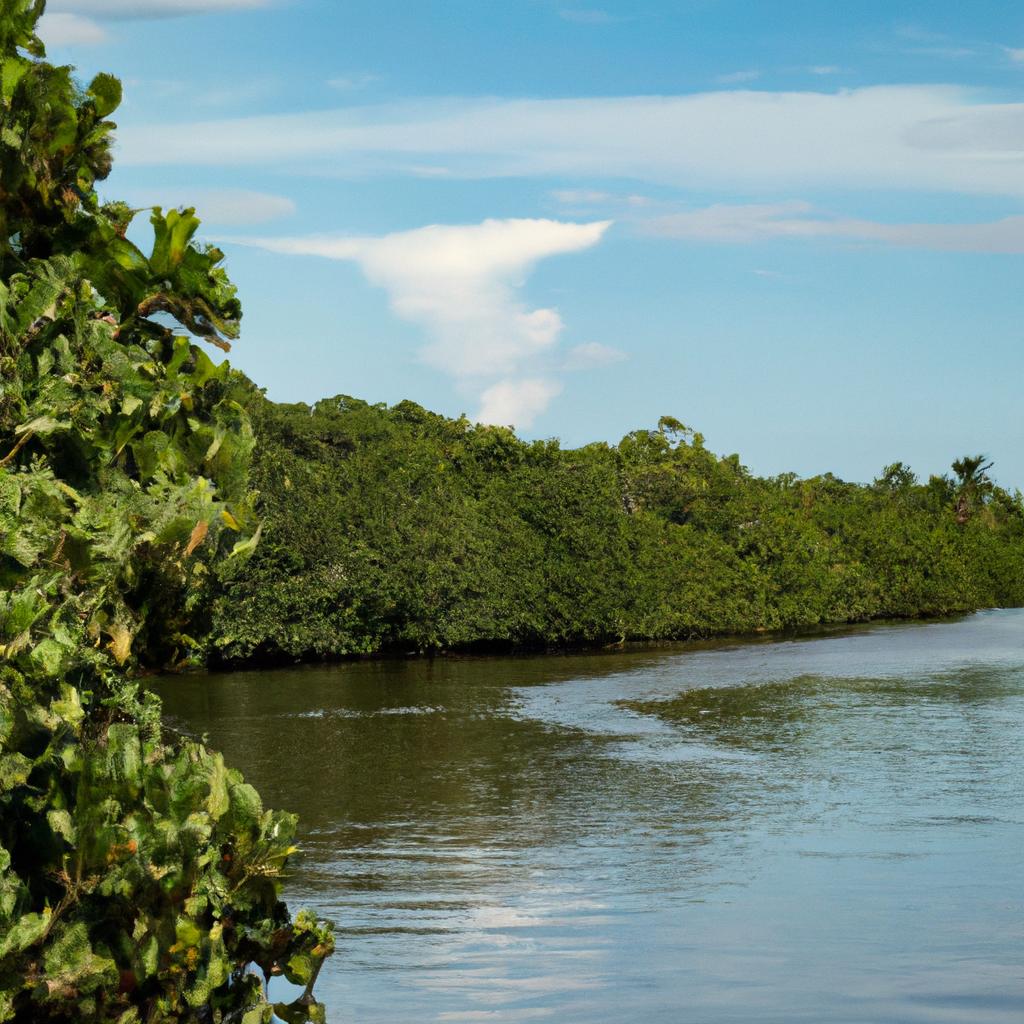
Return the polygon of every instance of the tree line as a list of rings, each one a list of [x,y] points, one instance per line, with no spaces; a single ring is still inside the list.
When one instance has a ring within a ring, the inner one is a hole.
[[[901,462],[889,466],[871,484],[848,483],[828,474],[803,480],[791,473],[765,478],[751,474],[736,455],[716,456],[700,435],[669,416],[612,444],[599,443],[569,450],[552,440],[525,442],[509,430],[436,415],[407,400],[389,408],[342,396],[307,405],[275,405],[251,386],[246,404],[257,435],[252,484],[259,490],[264,538],[250,560],[220,566],[210,626],[210,656],[220,662],[331,657],[387,651],[413,652],[695,638],[890,618],[938,616],[1024,603],[1024,500],[992,483],[982,456],[957,459],[953,474],[921,481]]]

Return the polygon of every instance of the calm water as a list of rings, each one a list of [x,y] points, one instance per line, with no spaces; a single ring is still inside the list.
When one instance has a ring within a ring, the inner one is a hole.
[[[169,680],[160,685],[172,718],[223,750],[273,804],[301,813],[305,854],[287,888],[291,906],[312,906],[338,924],[339,948],[318,985],[333,1022],[508,1022],[544,1020],[566,1024],[793,1022],[1002,1024],[1024,1018],[1024,612],[987,612],[956,623],[878,627],[813,639],[612,654],[364,663]]]

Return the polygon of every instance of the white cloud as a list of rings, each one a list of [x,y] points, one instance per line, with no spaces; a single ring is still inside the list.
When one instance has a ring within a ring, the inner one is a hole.
[[[117,196],[137,207],[160,206],[166,209],[174,207],[194,207],[204,225],[233,227],[259,224],[295,213],[295,203],[287,197],[255,191],[240,189],[166,188],[157,186],[152,188],[122,190]]]
[[[563,189],[553,190],[550,194],[555,201],[565,206],[579,207],[584,206],[595,206],[624,205],[630,207],[640,207],[649,205],[652,201],[649,197],[637,194],[623,195],[600,190],[582,189]]]
[[[236,78],[228,84],[220,85],[212,83],[189,83],[188,88],[190,95],[188,102],[205,107],[243,107],[250,106],[255,102],[279,94],[282,90],[280,82],[272,78]]]
[[[911,48],[903,52],[912,55],[951,60],[959,60],[980,55],[979,51],[975,48],[955,46],[932,46]]]
[[[345,92],[359,91],[381,80],[381,76],[373,73],[356,71],[335,76],[328,80],[327,84],[334,89]]]
[[[825,222],[801,218],[812,211],[811,204],[801,201],[789,201],[775,204],[718,204],[695,210],[665,215],[645,222],[643,228],[647,233],[664,236],[703,241],[743,243],[801,233],[801,225],[805,235]]]
[[[572,371],[604,367],[623,361],[627,358],[627,354],[613,347],[595,342],[586,342],[573,347],[568,353],[562,368]]]
[[[49,0],[47,7],[48,15],[52,12],[65,12],[103,19],[135,19],[156,18],[257,8],[267,6],[268,0]]]
[[[591,25],[603,25],[615,23],[622,19],[600,9],[561,9],[558,14],[562,19],[573,23]]]
[[[71,13],[63,13],[59,12],[47,13],[39,20],[38,33],[46,47],[55,47],[85,45],[97,45],[106,41],[107,37],[103,28],[90,19]]]
[[[1024,48],[1017,48],[1003,47],[1004,51],[1011,60],[1016,63],[1024,63]]]
[[[580,188],[582,189],[561,189],[552,191],[551,195],[556,201],[565,205],[587,205],[604,204],[615,200],[615,195],[606,191]]]
[[[557,382],[547,381],[543,388],[534,370],[555,346],[564,326],[558,311],[551,308],[528,309],[516,293],[535,263],[546,257],[582,251],[598,243],[609,226],[607,221],[580,224],[538,219],[487,220],[477,225],[435,225],[378,237],[321,237],[237,239],[279,253],[313,255],[356,262],[371,283],[387,291],[394,314],[425,329],[428,341],[421,353],[424,361],[446,373],[482,399],[488,420],[503,411],[497,422],[526,425],[556,393]],[[508,419],[515,395],[519,413]]]
[[[828,238],[943,251],[997,253],[1024,253],[1024,216],[1011,216],[993,222],[940,224],[916,223],[888,223],[859,219],[830,217],[815,210],[811,204],[799,200],[775,204],[715,205],[697,210],[667,215],[646,222],[643,229],[652,234],[692,240],[734,243],[750,243],[782,238],[801,239]]]
[[[55,47],[102,44],[107,41],[107,33],[99,22],[106,20],[125,20],[170,17],[248,9],[266,6],[269,0],[48,0],[46,12],[39,22],[39,34],[45,45]]]
[[[822,76],[839,74],[843,71],[839,66],[833,65],[811,65],[806,70],[811,74]]]
[[[761,71],[754,69],[746,69],[718,75],[715,79],[716,83],[725,85],[746,83],[758,79],[761,75]]]
[[[526,378],[500,381],[486,389],[480,397],[480,408],[475,418],[477,422],[522,428],[530,426],[537,416],[545,410],[552,400],[562,392],[562,385],[556,380],[548,378]]]
[[[149,77],[134,77],[121,79],[129,96],[144,94],[149,101],[160,100],[174,100],[177,109],[187,109],[238,106],[251,106],[256,102],[278,95],[282,90],[280,82],[272,77],[241,77],[236,75],[228,79],[210,79],[204,80]]]
[[[741,187],[762,192],[815,188],[907,189],[1024,196],[1024,103],[978,103],[975,93],[953,86],[886,86],[830,92],[722,91],[681,96],[542,100],[439,100],[182,124],[124,124],[120,133],[121,165],[183,164],[224,166],[275,163],[328,173],[414,172],[414,168],[441,166],[451,177],[548,176],[622,177],[676,186],[724,189]]]
[[[894,33],[897,37],[917,42],[930,43],[938,43],[950,38],[943,33],[939,33],[913,22],[903,22],[894,26]]]

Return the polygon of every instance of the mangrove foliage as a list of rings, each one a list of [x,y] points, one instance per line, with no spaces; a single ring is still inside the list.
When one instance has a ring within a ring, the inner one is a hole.
[[[94,185],[111,170],[111,116],[122,96],[118,80],[102,73],[83,89],[67,68],[48,64],[34,28],[44,6],[40,0],[7,0],[0,14],[0,800],[0,1022],[267,1022],[272,1014],[251,964],[308,986],[331,947],[330,932],[308,913],[291,920],[279,895],[283,867],[293,853],[294,817],[263,809],[259,795],[217,754],[162,727],[159,701],[139,687],[140,672],[201,659],[202,641],[195,614],[208,603],[212,567],[220,558],[241,565],[260,533],[246,476],[253,437],[233,373],[192,343],[195,335],[223,348],[237,334],[240,307],[217,250],[196,245],[193,211],[149,211],[151,243],[144,251],[125,236],[136,212],[121,204],[100,205]]]
[[[866,486],[826,476],[758,478],[736,456],[718,457],[700,435],[669,417],[612,445],[601,443],[566,451],[555,441],[523,441],[507,429],[441,417],[407,401],[389,408],[341,396],[308,406],[273,404],[251,388],[247,402],[258,438],[252,479],[261,496],[265,538],[251,560],[221,565],[213,619],[213,655],[221,661],[326,657],[386,651],[412,652],[485,646],[524,647],[701,637],[890,618],[937,616],[1024,603],[1024,500],[992,484],[981,456],[957,460],[955,474],[922,481],[898,462]]]

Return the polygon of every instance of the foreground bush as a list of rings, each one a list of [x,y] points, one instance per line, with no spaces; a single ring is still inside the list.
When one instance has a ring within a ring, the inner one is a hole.
[[[246,485],[252,437],[233,373],[166,325],[168,318],[222,348],[237,332],[240,308],[216,252],[192,242],[198,222],[191,212],[152,212],[153,245],[146,255],[124,236],[134,213],[119,204],[100,208],[93,185],[110,171],[110,114],[121,99],[118,81],[102,74],[82,91],[67,70],[46,63],[34,29],[43,3],[11,0],[0,15],[0,626],[0,1021],[241,1021],[251,1024],[271,1019],[250,963],[309,987],[332,944],[328,929],[306,914],[291,920],[279,898],[280,874],[293,851],[294,818],[263,809],[258,794],[215,753],[162,729],[159,702],[134,681],[141,669],[189,662],[201,653],[190,623],[202,604],[215,558],[247,558],[259,534]],[[308,994],[288,1016],[322,1015]]]

